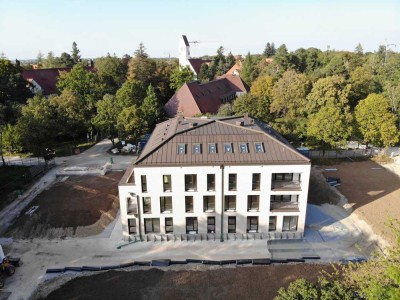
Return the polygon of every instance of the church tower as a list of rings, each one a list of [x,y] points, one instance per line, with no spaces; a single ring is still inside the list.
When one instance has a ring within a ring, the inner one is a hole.
[[[190,46],[188,41],[186,35],[182,35],[182,38],[180,39],[179,46],[179,65],[183,67],[186,66],[190,66],[189,60],[190,58]]]

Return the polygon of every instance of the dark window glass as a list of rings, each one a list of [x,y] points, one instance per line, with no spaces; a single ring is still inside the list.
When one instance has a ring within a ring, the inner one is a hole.
[[[136,228],[136,219],[128,219],[128,226],[129,234],[135,234],[137,233]]]
[[[277,217],[275,216],[270,216],[269,219],[269,231],[276,231],[276,229]]]
[[[197,143],[195,144],[193,144],[193,154],[200,154],[202,153],[201,144]]]
[[[141,175],[141,182],[142,192],[147,192],[147,182],[146,175]]]
[[[177,152],[179,155],[186,154],[186,144],[178,144]]]
[[[143,199],[143,213],[147,214],[146,213],[150,214],[151,212],[151,198],[149,197],[145,197],[141,198]]]
[[[227,153],[233,153],[233,148],[232,143],[224,143],[224,152]]]
[[[172,190],[171,175],[163,175],[163,186],[164,192],[171,192]]]
[[[186,232],[187,234],[194,233],[198,233],[198,226],[197,217],[187,217],[186,220]]]
[[[210,233],[215,233],[215,217],[208,217],[207,220],[207,232]]]
[[[229,195],[225,196],[225,211],[236,211],[236,196],[232,195]]]
[[[188,212],[193,212],[193,196],[185,196],[185,211]]]
[[[258,153],[264,152],[264,147],[262,143],[255,143],[255,151]]]
[[[215,210],[215,196],[204,196],[203,200],[204,212],[214,212]]]
[[[197,191],[197,175],[195,174],[186,174],[185,177],[185,191]]]
[[[165,231],[168,235],[168,233],[173,233],[173,218],[165,218]]]
[[[249,195],[248,198],[248,211],[258,211],[259,209],[259,196],[257,195]]]
[[[146,234],[151,233],[160,233],[160,219],[158,218],[144,218],[145,228],[145,232]]]
[[[236,233],[236,217],[234,216],[229,216],[228,219],[228,233]]]
[[[208,152],[211,153],[217,153],[217,144],[215,143],[209,143],[208,146]]]
[[[170,196],[166,196],[168,197],[160,197],[160,209],[161,213],[171,213],[173,212],[172,205],[172,197]]]
[[[215,191],[215,174],[207,174],[207,191]]]
[[[256,191],[260,190],[260,178],[261,174],[259,173],[253,173],[252,178],[252,190],[258,190]]]
[[[252,217],[247,217],[247,232],[255,233],[258,232],[258,217],[256,216],[250,216]]]
[[[229,187],[228,185],[229,191],[235,191],[237,188],[237,174],[229,174]]]
[[[284,216],[283,219],[283,224],[282,231],[297,231],[298,216]]]
[[[249,151],[248,152],[248,147],[247,143],[240,143],[239,145],[240,153],[248,153]]]

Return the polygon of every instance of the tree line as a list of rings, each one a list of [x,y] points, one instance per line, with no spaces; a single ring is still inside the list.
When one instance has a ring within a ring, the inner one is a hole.
[[[252,55],[248,53],[244,59],[240,75],[245,82],[251,86],[250,93],[240,96],[231,107],[228,103],[220,108],[220,115],[242,114],[246,112],[270,124],[294,143],[305,143],[313,147],[336,148],[345,145],[348,140],[353,139],[380,146],[391,146],[399,142],[400,92],[400,55],[381,45],[375,53],[364,53],[361,44],[357,46],[354,52],[328,50],[324,51],[314,48],[305,49],[301,48],[293,52],[289,52],[284,44],[276,49],[273,43],[268,43],[262,55]]]

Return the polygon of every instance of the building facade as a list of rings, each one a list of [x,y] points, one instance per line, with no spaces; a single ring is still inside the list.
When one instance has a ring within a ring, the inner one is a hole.
[[[310,169],[310,161],[294,149],[278,134],[265,124],[247,117],[238,117],[218,120],[204,119],[187,119],[179,117],[157,125],[147,145],[135,164],[129,168],[119,184],[119,190],[122,226],[125,240],[154,238],[164,236],[177,237],[197,235],[201,237],[212,236],[222,239],[233,237],[270,237],[301,238],[304,231]]]

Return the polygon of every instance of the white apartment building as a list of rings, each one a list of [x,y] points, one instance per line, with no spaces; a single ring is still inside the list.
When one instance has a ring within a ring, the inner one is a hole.
[[[207,238],[211,235],[222,240],[229,238],[301,238],[304,231],[311,161],[296,150],[282,137],[267,125],[257,120],[245,116],[220,119],[202,119],[177,117],[157,125],[143,151],[136,161],[126,172],[119,185],[120,208],[124,239],[128,240],[139,239],[144,240],[155,237],[186,238],[195,235]]]

